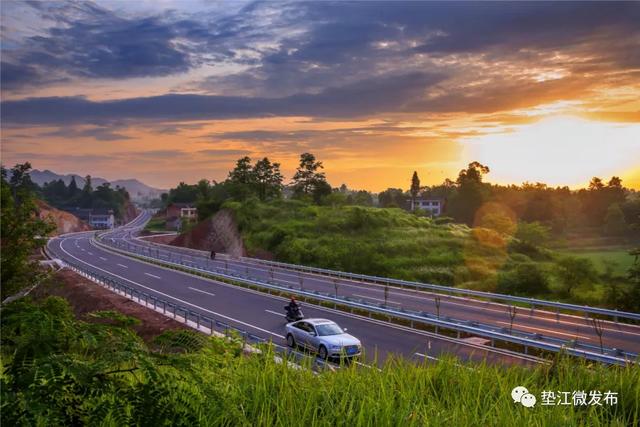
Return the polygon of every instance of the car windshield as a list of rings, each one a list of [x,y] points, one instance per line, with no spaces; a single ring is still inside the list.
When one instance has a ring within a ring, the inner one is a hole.
[[[321,324],[316,326],[317,331],[319,336],[325,336],[342,334],[343,332],[342,330],[337,324],[333,323],[328,323],[326,324]]]

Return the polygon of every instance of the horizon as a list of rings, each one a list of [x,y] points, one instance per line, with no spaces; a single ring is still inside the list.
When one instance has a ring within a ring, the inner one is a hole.
[[[268,158],[281,163],[284,176],[292,177],[300,153],[311,152],[322,162],[331,185],[378,192],[388,188],[408,188],[412,172],[417,170],[423,185],[438,185],[476,159],[490,167],[489,182],[503,185],[542,182],[552,187],[584,188],[592,177],[619,176],[626,187],[640,190],[640,86],[636,56],[640,5],[636,3],[385,3],[280,3],[242,2],[207,4],[200,2],[133,3],[109,1],[2,4],[2,162],[8,167],[28,160],[36,169],[75,174],[80,167],[111,181],[129,176],[155,188],[170,189],[180,182],[195,183],[201,178],[222,181],[239,157]]]
[[[121,177],[109,178],[102,176],[72,172],[61,172],[48,169],[40,169],[32,165],[32,171],[49,172],[61,176],[66,176],[70,175],[77,176],[83,179],[88,175],[93,179],[103,179],[110,183],[117,181],[136,181],[155,190],[168,191],[183,182],[189,185],[195,185],[199,180],[191,181],[180,181],[168,187],[161,187],[155,186],[136,177]],[[582,185],[577,186],[559,185],[551,185],[547,183],[538,181],[524,181],[520,183],[507,183],[495,182],[490,179],[491,172],[484,178],[484,182],[491,185],[506,186],[516,186],[521,187],[527,184],[544,184],[551,188],[560,188],[567,187],[572,191],[578,191],[582,189],[587,189],[590,181],[592,177]],[[390,188],[400,188],[405,192],[409,191],[410,184],[405,187],[386,187],[379,190],[372,190],[365,188],[360,188],[352,187],[345,183],[350,191],[356,191],[364,190],[373,194],[377,194]],[[613,176],[598,176],[605,185]],[[638,188],[629,187],[622,179],[622,186],[633,191],[639,191]],[[344,183],[336,184],[329,182],[333,188],[338,188]],[[423,185],[426,187],[433,187],[444,183],[440,183]],[[285,177],[285,185],[288,186],[290,180]],[[9,169],[13,166],[3,165],[3,167]],[[416,171],[419,177],[421,172]],[[449,178],[457,178],[457,176]],[[222,180],[216,182],[222,182]]]

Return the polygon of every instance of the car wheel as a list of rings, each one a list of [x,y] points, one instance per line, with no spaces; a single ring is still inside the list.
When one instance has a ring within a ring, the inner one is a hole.
[[[322,345],[323,346],[320,346],[318,354],[321,359],[323,360],[327,360],[328,356],[328,353],[326,347]]]
[[[286,338],[288,346],[292,348],[295,348],[296,346],[295,340],[292,334],[288,334]]]

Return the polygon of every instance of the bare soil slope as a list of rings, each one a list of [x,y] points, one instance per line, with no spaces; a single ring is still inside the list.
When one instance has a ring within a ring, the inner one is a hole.
[[[181,329],[187,329],[186,326],[140,305],[122,296],[116,294],[90,281],[67,269],[55,273],[50,281],[36,288],[32,294],[35,298],[43,298],[50,295],[60,296],[68,300],[74,311],[76,317],[84,320],[95,321],[95,319],[88,318],[87,314],[94,311],[101,311],[114,310],[128,316],[134,317],[140,320],[140,324],[132,327],[145,341],[149,342],[166,330]]]
[[[64,211],[59,210],[49,205],[45,202],[41,200],[37,200],[39,212],[38,216],[42,219],[46,219],[48,218],[54,222],[56,226],[55,234],[58,235],[66,233],[84,231],[88,231],[92,229],[89,225],[72,214]]]
[[[213,251],[224,253],[234,257],[246,256],[244,245],[231,211],[225,209],[220,211],[212,217],[200,223],[188,232],[180,235],[170,243],[171,245],[191,248],[200,250]]]

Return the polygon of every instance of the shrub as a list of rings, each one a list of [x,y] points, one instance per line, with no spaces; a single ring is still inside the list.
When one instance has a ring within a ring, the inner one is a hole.
[[[535,295],[545,294],[549,292],[549,279],[546,272],[537,264],[529,262],[530,263],[518,263],[512,270],[500,272],[498,276],[497,287],[497,291],[501,293],[512,294]]]

